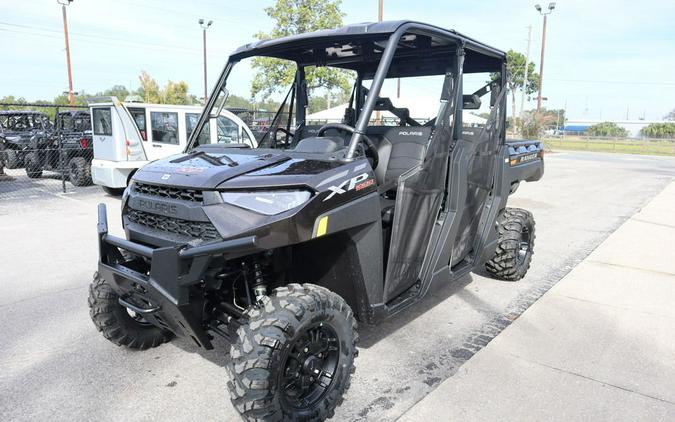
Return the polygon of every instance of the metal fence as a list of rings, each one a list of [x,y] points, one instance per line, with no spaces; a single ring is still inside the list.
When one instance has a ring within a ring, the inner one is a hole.
[[[621,153],[635,154],[654,155],[675,156],[675,139],[627,138],[598,137],[588,136],[574,136],[567,135],[563,136],[550,136],[544,138],[544,142],[547,149],[552,150],[570,150]]]
[[[40,198],[49,195],[71,193],[92,185],[90,171],[93,149],[90,127],[88,107],[77,106],[73,107],[53,105],[0,103],[0,200]]]

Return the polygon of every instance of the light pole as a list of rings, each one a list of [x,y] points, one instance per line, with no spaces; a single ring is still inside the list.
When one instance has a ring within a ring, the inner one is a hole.
[[[65,40],[65,47],[66,55],[69,86],[68,97],[69,95],[69,103],[71,107],[74,106],[74,100],[73,87],[71,65],[69,43],[67,20],[66,6],[70,4],[74,0],[57,0],[58,3],[62,5],[62,11],[63,21]]]
[[[213,21],[211,19],[206,23],[204,19],[199,19],[199,23],[203,31],[203,52],[204,74],[204,104],[206,104],[208,95],[207,94],[207,65],[206,42],[206,30],[212,25]]]
[[[556,5],[555,1],[548,4],[548,11],[543,11],[542,7],[538,4],[535,5],[535,9],[543,16],[543,27],[541,49],[540,74],[538,90],[537,105],[537,113],[541,112],[540,111],[542,98],[542,90],[544,70],[544,62],[545,50],[546,34],[547,16],[552,13]]]

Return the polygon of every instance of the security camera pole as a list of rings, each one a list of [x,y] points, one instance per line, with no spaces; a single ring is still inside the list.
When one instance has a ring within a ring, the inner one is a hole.
[[[74,100],[73,87],[71,65],[69,43],[69,37],[68,32],[67,19],[66,6],[70,4],[74,0],[57,0],[58,3],[62,5],[62,11],[63,21],[65,40],[65,47],[67,62],[67,66],[69,86],[68,97],[69,95],[69,103],[71,107],[74,106]]]
[[[548,4],[548,11],[544,12],[541,6],[538,4],[535,5],[535,9],[543,16],[543,28],[541,48],[540,75],[538,90],[537,103],[537,113],[539,113],[541,108],[542,96],[542,90],[544,70],[544,61],[545,49],[546,35],[547,15],[551,14],[554,9],[556,5],[555,1]]]
[[[203,31],[203,52],[204,74],[204,104],[206,104],[208,96],[207,93],[207,65],[206,42],[206,30],[212,25],[213,21],[211,19],[207,22],[203,19],[199,19],[199,23]]]

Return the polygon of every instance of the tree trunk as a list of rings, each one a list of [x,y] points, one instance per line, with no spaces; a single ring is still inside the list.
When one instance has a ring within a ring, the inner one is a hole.
[[[516,121],[517,121],[516,110],[516,104],[515,89],[511,89],[512,103],[512,132],[516,132],[517,128]]]

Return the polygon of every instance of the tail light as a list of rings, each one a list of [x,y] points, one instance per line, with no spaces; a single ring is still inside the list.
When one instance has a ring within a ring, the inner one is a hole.
[[[89,142],[87,138],[81,138],[79,142],[82,149],[87,149],[89,144]]]
[[[126,152],[127,158],[131,155],[132,151],[131,150],[131,142],[127,139],[126,141],[125,139]]]

